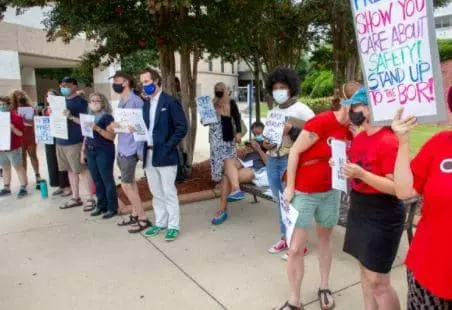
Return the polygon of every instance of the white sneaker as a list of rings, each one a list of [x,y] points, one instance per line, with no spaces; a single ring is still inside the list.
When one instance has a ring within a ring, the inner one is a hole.
[[[282,255],[281,258],[282,260],[287,261],[288,261],[288,253],[286,253]]]

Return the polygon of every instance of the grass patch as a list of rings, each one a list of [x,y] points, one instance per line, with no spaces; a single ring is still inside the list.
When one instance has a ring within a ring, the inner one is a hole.
[[[411,152],[413,155],[417,154],[417,153],[424,144],[429,139],[435,134],[446,129],[446,127],[444,126],[428,125],[418,125],[413,131],[411,135]]]

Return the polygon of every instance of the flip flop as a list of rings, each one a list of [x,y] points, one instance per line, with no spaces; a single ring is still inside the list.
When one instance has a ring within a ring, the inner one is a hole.
[[[80,198],[76,199],[77,198],[71,198],[70,200],[63,205],[58,208],[63,209],[67,209],[82,206],[83,204],[82,200]]]
[[[335,305],[334,297],[330,289],[319,289],[318,292],[318,296],[320,304],[320,308],[323,310],[329,310],[334,309]],[[328,295],[331,296],[332,303],[330,303],[330,298],[329,300]]]

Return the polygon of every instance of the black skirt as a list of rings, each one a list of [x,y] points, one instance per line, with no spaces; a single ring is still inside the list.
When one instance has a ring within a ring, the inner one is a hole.
[[[45,148],[47,163],[49,178],[49,183],[50,187],[56,187],[65,188],[70,186],[67,171],[60,172],[58,168],[58,164],[56,152],[56,144],[48,145],[46,143]]]
[[[404,227],[405,215],[405,211],[402,202],[393,196],[384,194],[363,194],[352,190],[351,197],[351,203],[348,215],[346,232],[344,246],[343,250],[354,257],[366,268],[374,272],[381,273],[389,273],[395,259]]]

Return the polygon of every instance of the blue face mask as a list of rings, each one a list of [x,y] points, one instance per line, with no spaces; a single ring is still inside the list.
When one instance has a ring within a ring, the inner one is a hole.
[[[72,93],[72,89],[70,88],[65,87],[61,87],[60,90],[61,95],[67,97],[71,95]]]
[[[152,84],[144,85],[143,86],[143,91],[144,91],[146,95],[150,96],[154,94],[156,90],[156,86],[155,83],[150,83]]]
[[[255,138],[256,141],[259,142],[263,142],[265,139],[263,135],[257,135]]]
[[[0,105],[0,112],[8,112],[8,110],[9,110],[7,105]]]

